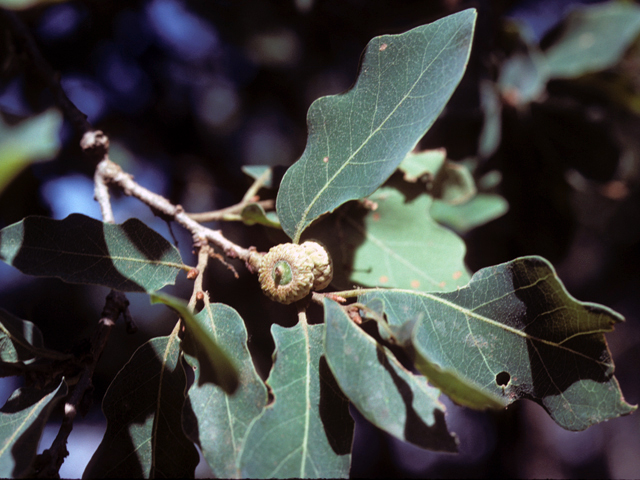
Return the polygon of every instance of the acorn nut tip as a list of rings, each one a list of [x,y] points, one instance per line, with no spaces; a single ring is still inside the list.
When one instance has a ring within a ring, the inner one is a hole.
[[[333,277],[333,263],[326,249],[319,243],[312,241],[306,241],[301,245],[311,258],[314,264],[314,282],[311,290],[322,290],[329,286]]]
[[[326,250],[319,244],[315,242],[305,242],[301,245],[288,243],[272,247],[262,259],[259,270],[259,279],[263,292],[273,300],[281,303],[288,304],[299,300],[308,295],[311,291],[326,288],[332,280],[332,262]]]

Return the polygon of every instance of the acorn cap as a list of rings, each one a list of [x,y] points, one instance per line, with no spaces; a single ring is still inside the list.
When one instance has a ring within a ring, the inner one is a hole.
[[[262,260],[259,270],[259,279],[263,292],[273,300],[285,304],[289,304],[303,298],[309,294],[314,284],[314,262],[305,249],[300,245],[288,243],[272,247]]]

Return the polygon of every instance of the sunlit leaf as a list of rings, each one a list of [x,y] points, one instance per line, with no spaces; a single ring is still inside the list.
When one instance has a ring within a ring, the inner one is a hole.
[[[262,165],[245,165],[241,167],[243,172],[255,180],[259,179],[267,170],[269,173],[264,180],[263,185],[264,188],[273,189],[277,189],[287,168],[281,165],[272,166]]]
[[[546,93],[546,87],[549,77],[549,70],[545,57],[536,49],[532,47],[528,52],[516,54],[508,58],[503,64],[498,81],[498,86],[503,98],[509,102],[512,106],[520,106],[540,99]]]
[[[203,315],[195,316],[188,308],[184,300],[165,294],[150,294],[151,303],[162,303],[169,306],[175,310],[185,322],[187,326],[187,337],[182,345],[184,352],[199,360],[200,370],[198,377],[199,384],[214,383],[230,394],[238,387],[238,372],[229,356],[217,343],[215,332],[211,328],[208,318]]]
[[[506,200],[500,195],[483,193],[479,193],[466,203],[459,205],[451,205],[443,201],[435,200],[431,206],[430,211],[431,217],[438,222],[452,229],[458,233],[463,234],[479,226],[489,222],[504,215],[508,210],[509,206]]]
[[[251,203],[244,207],[241,213],[242,220],[247,225],[259,224],[274,228],[282,228],[274,212],[267,213],[261,205],[256,203]]]
[[[398,168],[403,174],[404,180],[411,183],[415,183],[419,180],[424,179],[433,180],[440,170],[446,159],[446,150],[443,148],[410,153],[403,159]]]
[[[329,365],[341,389],[359,411],[373,424],[400,439],[430,450],[455,452],[457,448],[456,438],[448,432],[444,418],[445,406],[438,401],[440,391],[428,385],[424,377],[414,375],[403,367],[389,349],[382,346],[360,328],[355,325],[338,304],[326,298],[324,302],[326,333],[325,338],[325,354]]]
[[[60,142],[58,138],[58,133],[62,125],[62,115],[57,111],[52,109],[32,118],[27,119],[15,126],[8,126],[0,118],[0,192],[29,164],[39,161],[52,159],[57,153],[60,147]],[[21,3],[0,0],[0,6],[13,7],[6,3]]]
[[[241,452],[241,476],[252,478],[347,478],[349,473],[353,427],[353,421],[348,412],[348,403],[340,391],[322,354],[322,341],[325,325],[309,325],[301,321],[295,327],[286,329],[273,324],[272,333],[276,344],[275,363],[267,381],[273,392],[274,400],[251,425]]]
[[[623,54],[640,32],[640,6],[629,2],[616,2],[612,1],[594,5],[576,7],[568,16],[562,35],[546,52],[547,62],[551,78],[571,78],[612,67],[622,58]]]
[[[54,220],[46,217],[32,216],[0,230],[0,259],[29,275],[59,278],[69,283],[96,284],[123,291],[154,291],[174,282],[179,271],[185,268],[177,249],[161,236],[137,219],[130,219],[121,225],[107,224],[80,214],[73,214],[62,220]]]
[[[262,411],[267,401],[267,389],[257,373],[247,347],[247,333],[242,318],[231,307],[221,304],[209,304],[205,299],[205,308],[197,315],[202,325],[224,351],[233,357],[239,373],[239,386],[233,395],[228,395],[218,385],[200,382],[201,364],[197,358],[187,355],[187,360],[194,369],[195,378],[193,384],[189,390],[183,418],[184,429],[190,439],[198,444],[205,458],[217,478],[237,478],[239,474],[239,455],[249,425]]]
[[[44,428],[53,409],[59,400],[67,394],[67,385],[63,379],[58,386],[44,390],[33,387],[24,387],[15,391],[0,410],[0,477],[7,478],[19,478],[28,473],[29,468],[37,453],[38,444]]]
[[[373,300],[381,301],[389,323],[393,325],[415,322],[411,337],[399,339],[399,343],[409,343],[416,356],[416,365],[434,384],[458,403],[477,408],[510,403],[520,398],[531,399],[542,405],[559,425],[568,430],[582,430],[593,424],[631,412],[636,409],[625,402],[613,373],[614,366],[603,334],[624,318],[604,306],[577,301],[568,294],[549,263],[540,257],[523,257],[504,264],[483,269],[475,274],[467,287],[446,293],[422,293],[396,290],[368,292],[359,298],[364,303]]]
[[[84,472],[83,478],[112,478],[116,477],[133,478],[192,478],[199,459],[196,448],[183,432],[181,419],[187,380],[180,359],[180,341],[176,333],[166,337],[153,338],[140,347],[111,383],[105,395],[102,407],[107,420],[107,429],[103,439]]]
[[[464,242],[458,236],[434,222],[428,214],[433,199],[425,193],[411,200],[407,200],[402,193],[391,187],[383,187],[368,198],[374,205],[375,210],[363,210],[365,216],[361,219],[346,214],[332,227],[313,228],[311,234],[327,245],[333,258],[338,279],[346,274],[340,270],[346,269],[349,281],[368,286],[396,287],[423,291],[448,290],[466,284],[469,278],[464,262],[465,248]],[[344,265],[351,257],[353,263]]]
[[[480,103],[483,113],[483,125],[478,142],[478,155],[482,158],[487,158],[493,155],[497,150],[500,144],[502,128],[502,103],[497,91],[496,85],[492,82],[488,80],[482,80],[479,84]]]
[[[358,79],[354,87],[345,94],[320,98],[311,105],[307,117],[309,135],[306,148],[301,158],[286,173],[281,183],[276,203],[278,216],[285,232],[297,243],[305,228],[323,214],[333,210],[348,200],[363,198],[372,193],[387,179],[435,121],[454,91],[464,72],[469,54],[476,16],[475,10],[469,9],[398,35],[385,35],[371,39],[365,51]]]

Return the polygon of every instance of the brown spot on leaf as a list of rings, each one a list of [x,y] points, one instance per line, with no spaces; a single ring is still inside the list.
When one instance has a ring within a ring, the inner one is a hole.
[[[443,281],[439,283],[439,287],[442,288],[444,288],[446,286],[446,282],[444,281]]]
[[[417,280],[413,280],[410,282],[410,286],[413,288],[419,288],[420,284],[421,283]]]
[[[379,278],[379,283],[384,284],[388,282],[389,280],[389,278],[387,276],[383,275]]]
[[[460,278],[462,276],[463,272],[459,271],[455,271],[452,276],[454,280],[456,280]]]
[[[329,157],[324,157],[323,160],[324,163],[328,163],[329,161]]]
[[[375,221],[379,221],[380,219],[380,215],[379,213],[375,213],[372,215],[372,219]]]
[[[385,49],[389,46],[385,43],[384,43],[380,45],[379,50],[382,51],[387,50]]]

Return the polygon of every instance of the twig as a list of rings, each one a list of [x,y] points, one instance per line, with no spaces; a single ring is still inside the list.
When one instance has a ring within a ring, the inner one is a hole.
[[[380,290],[384,291],[384,289],[376,288],[362,288],[358,289],[334,292],[326,293],[322,293],[314,292],[314,295],[328,296],[339,303],[343,303],[349,298],[354,298],[366,293],[376,290]],[[337,297],[333,298],[332,297]]]
[[[91,342],[91,354],[71,395],[67,400],[64,407],[64,415],[60,429],[50,448],[40,456],[36,466],[37,476],[41,478],[53,478],[59,476],[59,470],[65,458],[69,454],[66,446],[68,438],[73,428],[73,423],[78,411],[82,409],[85,394],[92,388],[92,377],[97,363],[105,347],[112,328],[120,315],[127,315],[129,302],[123,293],[113,290],[107,297],[101,317]]]
[[[267,180],[271,174],[271,169],[266,169],[253,183],[247,191],[243,197],[242,203],[250,203],[251,199],[256,196],[258,192],[264,185]]]
[[[204,300],[204,298],[208,296],[207,292],[203,290],[203,283],[204,273],[208,263],[211,251],[211,247],[206,243],[200,246],[198,254],[198,262],[196,267],[197,273],[194,283],[193,292],[189,302],[188,306],[191,311],[195,311],[195,308],[198,301]]]
[[[81,147],[86,154],[100,160],[94,176],[95,186],[95,196],[100,205],[104,221],[114,223],[114,218],[109,199],[107,183],[113,183],[121,187],[125,193],[138,198],[156,210],[174,219],[197,237],[206,239],[222,249],[227,256],[244,260],[249,265],[256,262],[251,260],[255,253],[251,250],[242,248],[226,239],[220,231],[206,228],[188,216],[180,206],[174,206],[164,198],[138,185],[130,175],[124,173],[120,167],[109,160],[108,153],[109,140],[104,133],[93,129],[86,116],[70,100],[60,85],[60,75],[52,69],[40,52],[35,41],[26,26],[14,12],[0,9],[16,39],[22,42],[25,50],[31,59],[35,70],[53,93],[56,103],[78,131],[84,134],[81,141]],[[267,177],[266,173],[256,180],[245,196],[261,187]]]
[[[199,213],[190,213],[187,215],[197,222],[224,221],[242,221],[243,219],[241,214],[243,209],[250,204],[256,203],[262,206],[265,210],[272,209],[276,203],[272,199],[260,201],[257,196],[258,191],[262,188],[272,172],[267,169],[252,184],[244,195],[242,200],[238,204],[222,209],[215,211]]]
[[[126,173],[116,164],[106,157],[97,166],[98,173],[104,180],[121,188],[125,194],[135,197],[152,208],[156,211],[173,219],[192,233],[194,239],[207,240],[223,250],[227,257],[243,259],[248,265],[252,265],[258,261],[259,254],[254,250],[241,247],[227,239],[220,230],[213,230],[203,226],[189,216],[180,205],[174,205],[165,198],[143,187],[133,180],[132,176]]]
[[[239,203],[226,208],[210,212],[194,213],[188,213],[187,215],[192,219],[198,222],[225,221],[242,221],[242,217],[241,214],[243,209],[248,205],[254,203],[262,206],[266,210],[272,209],[274,207],[275,203],[273,199],[262,200],[258,201],[252,201],[253,197],[249,197],[248,201],[243,200]]]
[[[323,304],[324,298],[329,298],[341,304],[347,302],[346,298],[339,295],[339,292],[330,292],[324,293],[316,292],[312,292],[312,301],[321,305]]]

